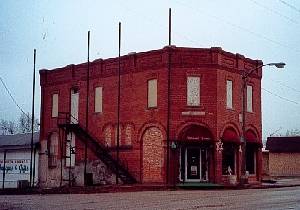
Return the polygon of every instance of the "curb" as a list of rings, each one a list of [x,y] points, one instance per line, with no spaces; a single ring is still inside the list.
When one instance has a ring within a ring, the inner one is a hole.
[[[256,186],[250,185],[245,187],[235,186],[226,186],[215,188],[185,188],[187,189],[182,188],[165,186],[130,186],[132,185],[126,186],[115,186],[93,187],[70,187],[72,188],[66,187],[59,188],[43,189],[37,189],[39,188],[31,189],[10,189],[0,190],[0,195],[29,195],[38,194],[42,195],[53,194],[84,194],[105,193],[128,192],[156,191],[166,191],[189,190],[233,190],[256,189],[271,189],[278,188],[295,187],[299,187],[300,184],[289,184],[291,185],[285,184],[287,185],[275,185],[263,186],[265,185]]]

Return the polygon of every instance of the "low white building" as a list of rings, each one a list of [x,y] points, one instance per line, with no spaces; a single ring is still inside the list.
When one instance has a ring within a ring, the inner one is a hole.
[[[31,149],[31,133],[26,134],[8,135],[0,135],[0,188],[17,188],[19,182],[19,185],[30,181],[30,165],[31,157],[30,159]],[[34,145],[33,149],[33,159],[32,157],[34,167],[32,168],[33,172],[34,180],[34,184],[36,185],[38,180],[39,144],[39,133],[34,133],[33,140]],[[2,185],[4,180],[4,186]]]

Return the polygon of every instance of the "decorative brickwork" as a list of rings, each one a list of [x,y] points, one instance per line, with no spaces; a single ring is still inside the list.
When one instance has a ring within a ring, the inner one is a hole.
[[[194,146],[200,149],[203,145],[208,153],[208,182],[222,183],[222,152],[216,151],[216,143],[221,139],[224,129],[228,125],[234,125],[238,138],[236,143],[240,145],[240,138],[242,131],[240,118],[242,110],[241,90],[242,84],[241,74],[263,64],[260,60],[252,60],[241,55],[227,52],[219,48],[196,48],[166,47],[161,49],[121,56],[120,82],[121,86],[120,99],[120,161],[139,182],[163,182],[168,185],[172,180],[178,182],[175,177],[179,177],[179,162],[185,159],[179,155],[180,149]],[[88,131],[100,143],[107,146],[112,156],[116,158],[116,139],[118,82],[118,57],[108,59],[98,59],[90,63],[89,92],[89,111],[88,115],[89,123]],[[87,62],[76,65],[70,65],[52,70],[40,70],[41,98],[41,123],[40,142],[45,141],[53,130],[58,130],[56,117],[52,117],[52,95],[58,93],[58,112],[71,112],[70,98],[72,89],[78,91],[78,122],[84,129],[86,120],[87,72]],[[261,144],[261,85],[262,69],[260,68],[248,77],[248,82],[253,88],[252,113],[246,112],[246,129],[254,130],[257,146],[257,173],[253,180],[259,180],[261,176],[261,153],[258,148]],[[84,159],[84,139],[76,138],[76,161],[74,171],[78,171],[77,182],[82,184],[82,163]],[[180,135],[181,131],[187,126],[200,125],[206,128],[210,133],[209,137],[203,134],[200,139],[192,135],[183,140]],[[41,183],[50,183],[50,179],[58,179],[50,174],[60,174],[60,168],[48,169],[48,158],[40,157],[41,165],[46,165],[40,175]],[[157,80],[157,96],[156,100],[157,106],[148,107],[148,80]],[[166,145],[166,136],[168,106],[170,109],[170,114],[169,140],[173,143],[170,164],[167,164]],[[102,87],[102,112],[95,112],[95,87]],[[227,97],[226,88],[227,80],[232,81],[232,107],[227,108]],[[93,165],[98,158],[88,149],[88,164]],[[171,51],[170,91],[168,94],[168,77],[169,55]],[[102,173],[99,167],[87,170],[96,177]],[[241,165],[241,155],[238,155],[237,166],[237,179],[239,180]],[[60,151],[56,162],[60,164]],[[188,85],[188,77],[197,78],[190,81]],[[59,146],[64,139],[60,137]],[[114,177],[108,172],[108,177]],[[149,123],[151,126],[144,130]],[[188,86],[192,87],[188,93]],[[167,171],[170,175],[167,180]],[[154,126],[160,124],[159,128]],[[201,170],[206,171],[202,166]],[[169,165],[169,170],[165,167]]]
[[[125,129],[125,145],[131,145],[132,143],[133,128],[133,126],[131,125],[127,125]]]
[[[111,144],[112,142],[112,128],[111,126],[107,126],[104,130],[105,140],[105,144],[109,147],[113,144]]]

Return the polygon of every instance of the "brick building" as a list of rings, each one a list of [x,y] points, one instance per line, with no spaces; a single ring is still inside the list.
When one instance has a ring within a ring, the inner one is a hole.
[[[90,63],[89,85],[88,128],[86,126],[87,72],[88,63],[69,65],[65,67],[51,70],[40,70],[41,86],[41,150],[47,151],[46,155],[40,155],[40,186],[57,186],[67,184],[69,179],[74,185],[83,185],[85,144],[87,145],[86,181],[95,184],[115,183],[116,171],[119,171],[120,180],[124,183],[155,183],[170,184],[186,182],[228,183],[229,177],[236,176],[238,181],[241,174],[241,144],[240,139],[242,131],[241,122],[242,99],[241,93],[242,81],[241,74],[263,64],[260,60],[252,60],[241,55],[226,52],[219,48],[186,48],[171,46],[162,49],[138,53],[131,53],[120,58],[120,112],[119,143],[120,161],[116,162],[117,135],[118,58],[98,59]],[[247,149],[246,165],[250,175],[250,182],[261,181],[261,67],[247,79],[246,133]],[[169,158],[168,160],[167,135],[169,129]],[[170,86],[168,102],[168,73],[170,73]],[[170,108],[169,125],[168,130],[168,107]]]
[[[300,176],[300,136],[293,136],[289,137],[268,137],[267,140],[266,147],[267,151],[264,153],[263,162],[263,167],[265,172],[266,170],[266,175],[275,176]]]

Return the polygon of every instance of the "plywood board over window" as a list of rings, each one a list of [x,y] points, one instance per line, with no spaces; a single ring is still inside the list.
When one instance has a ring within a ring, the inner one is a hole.
[[[56,93],[52,95],[52,117],[57,117],[58,115],[58,94]]]
[[[193,76],[189,76],[188,78],[187,76],[187,105],[190,106],[200,106],[200,77]]]
[[[231,80],[227,80],[226,83],[226,107],[230,109],[232,109],[233,108],[232,103],[232,82]]]
[[[251,85],[247,85],[247,111],[249,112],[253,112],[253,87]]]
[[[157,79],[150,79],[152,80],[148,80],[148,108],[153,108],[157,107]]]
[[[96,87],[95,90],[95,112],[97,113],[101,113],[102,111],[102,96],[103,88],[101,87]]]

